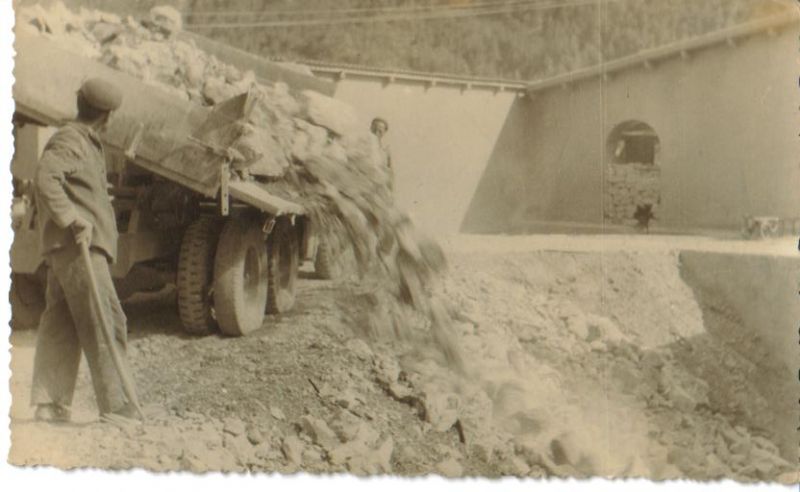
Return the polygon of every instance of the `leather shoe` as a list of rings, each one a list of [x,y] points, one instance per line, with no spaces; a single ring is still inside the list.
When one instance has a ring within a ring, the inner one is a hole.
[[[55,403],[49,403],[47,404],[39,404],[36,409],[34,417],[36,421],[53,422],[69,422],[71,415],[69,408],[63,406]]]
[[[101,420],[111,422],[120,421],[126,423],[133,423],[132,421],[140,422],[142,418],[132,404],[128,403],[124,405],[114,410],[114,411],[105,413],[101,415]]]

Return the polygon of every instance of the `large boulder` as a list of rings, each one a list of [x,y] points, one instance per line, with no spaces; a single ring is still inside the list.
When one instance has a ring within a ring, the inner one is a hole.
[[[359,131],[359,119],[353,107],[343,102],[311,90],[306,90],[301,93],[300,99],[304,113],[304,117],[315,124],[326,128],[337,135],[346,135]]]
[[[182,30],[183,26],[182,17],[179,11],[171,6],[162,5],[153,7],[150,11],[148,19],[144,22],[148,28],[158,30],[166,36],[170,36]]]

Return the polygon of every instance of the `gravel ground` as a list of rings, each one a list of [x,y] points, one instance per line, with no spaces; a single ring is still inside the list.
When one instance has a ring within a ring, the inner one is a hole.
[[[12,334],[12,464],[51,464],[61,467],[145,468],[150,470],[249,471],[420,475],[545,476],[625,475],[664,479],[686,477],[704,480],[726,477],[741,481],[797,482],[797,473],[769,426],[773,416],[762,386],[774,376],[703,325],[710,308],[681,279],[676,253],[669,251],[566,252],[499,249],[475,245],[450,254],[451,272],[442,288],[456,313],[459,341],[469,363],[465,375],[449,368],[421,330],[403,338],[362,339],[368,304],[351,284],[301,280],[297,307],[291,314],[268,318],[263,329],[246,338],[188,337],[181,333],[170,292],[129,303],[130,357],[148,418],[145,424],[122,428],[98,422],[86,370],[82,367],[72,425],[33,423],[27,403],[35,333],[19,332]]]

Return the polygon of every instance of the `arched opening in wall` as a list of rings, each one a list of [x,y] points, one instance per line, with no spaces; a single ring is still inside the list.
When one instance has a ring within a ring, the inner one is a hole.
[[[604,220],[612,224],[632,226],[644,232],[648,231],[654,220],[657,220],[657,209],[661,201],[661,188],[659,159],[660,141],[654,129],[649,125],[641,121],[631,120],[618,124],[610,133],[607,140],[604,197]]]

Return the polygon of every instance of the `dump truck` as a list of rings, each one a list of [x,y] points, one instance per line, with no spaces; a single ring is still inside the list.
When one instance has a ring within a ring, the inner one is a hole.
[[[246,92],[209,108],[176,98],[172,94],[103,64],[63,49],[50,38],[21,33],[17,35],[14,96],[16,105],[14,119],[16,145],[12,168],[14,183],[14,238],[11,250],[12,282],[12,324],[34,324],[43,305],[44,260],[40,252],[35,199],[30,187],[43,146],[59,124],[75,114],[75,91],[88,77],[102,77],[115,83],[124,93],[124,101],[102,136],[108,157],[108,182],[119,230],[118,257],[111,270],[122,299],[139,290],[154,290],[168,282],[176,284],[178,313],[186,333],[207,334],[218,330],[227,335],[240,336],[262,327],[266,313],[283,313],[293,308],[299,265],[313,252],[312,225],[299,198],[270,183],[235,178],[230,171],[233,156],[226,140],[230,125],[247,117],[254,105],[254,94]],[[331,96],[333,84],[285,68],[245,52],[190,33],[182,33],[207,52],[241,68],[254,71],[260,82],[285,81],[294,90],[311,89]]]

